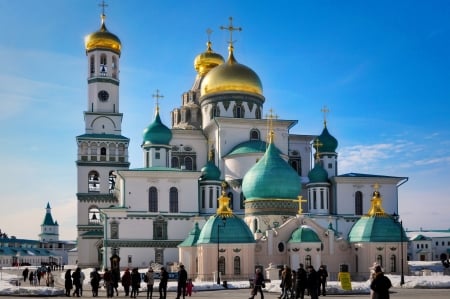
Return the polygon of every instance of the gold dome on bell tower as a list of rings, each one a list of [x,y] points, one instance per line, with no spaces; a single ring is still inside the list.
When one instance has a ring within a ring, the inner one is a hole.
[[[206,51],[196,56],[195,60],[194,61],[194,67],[197,72],[200,76],[203,76],[207,74],[210,70],[219,65],[223,64],[225,60],[224,59],[221,54],[215,53],[212,49],[212,44],[208,37],[207,47]],[[207,30],[208,36],[213,32],[209,29]]]
[[[120,55],[121,53],[121,42],[119,38],[115,35],[107,30],[105,23],[106,16],[103,12],[101,15],[101,26],[99,30],[86,36],[85,39],[85,48],[87,52],[97,49],[103,49],[112,51]]]
[[[230,31],[230,38],[228,50],[229,50],[229,55],[227,61],[209,71],[203,80],[201,87],[201,97],[215,93],[228,92],[243,92],[255,94],[263,97],[263,90],[261,81],[258,75],[253,70],[246,66],[237,62],[234,56],[234,49],[232,37],[232,31],[241,30],[241,28],[233,27],[231,23],[232,19],[230,17],[230,26],[226,27],[221,27],[221,29],[225,29]]]

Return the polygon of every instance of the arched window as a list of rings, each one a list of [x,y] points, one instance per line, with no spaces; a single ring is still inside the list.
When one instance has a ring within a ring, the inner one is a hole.
[[[149,212],[158,212],[158,193],[156,187],[150,187],[149,190]]]
[[[257,119],[261,119],[261,111],[259,107],[257,109],[256,107],[255,115],[256,120]]]
[[[260,140],[260,135],[258,130],[256,129],[252,129],[250,132],[250,140]]]
[[[95,72],[95,59],[94,55],[91,55],[90,60],[90,73],[92,76]]]
[[[205,189],[206,188],[202,187],[201,192],[201,207],[203,210],[206,206],[206,200],[205,195],[206,197]]]
[[[177,168],[181,167],[179,165],[179,161],[178,157],[172,157],[171,160],[171,167],[173,168]]]
[[[90,171],[88,175],[88,192],[99,192],[100,190],[100,180],[99,173],[96,171]]]
[[[241,273],[241,267],[240,258],[239,256],[235,256],[234,259],[234,275],[240,275]]]
[[[363,213],[363,196],[361,191],[356,191],[355,194],[355,215],[362,215]]]
[[[382,255],[378,255],[376,259],[377,264],[381,266],[382,268],[383,266],[383,260]]]
[[[185,163],[185,169],[188,170],[193,170],[193,159],[190,157],[185,157],[184,161]]]
[[[113,78],[117,78],[117,59],[114,55],[112,58],[112,76]]]
[[[253,221],[253,230],[255,233],[258,229],[258,220],[255,218]]]
[[[172,213],[178,213],[178,192],[177,188],[173,187],[171,187],[169,193],[169,211]]]
[[[232,211],[233,209],[233,193],[231,192],[230,191],[227,195],[228,198],[229,196],[229,207]]]
[[[110,171],[109,174],[109,192],[112,193],[113,193],[113,192],[115,188],[116,176],[114,172],[115,171]]]
[[[317,209],[317,194],[316,190],[313,190],[313,209]]]
[[[391,273],[395,273],[396,271],[396,261],[397,263],[396,255],[391,255],[390,260],[390,271]]]
[[[224,256],[220,256],[219,259],[219,271],[221,274],[219,275],[226,275],[225,258]]]
[[[239,104],[237,104],[234,108],[234,117],[237,118],[243,118],[244,116],[244,111],[243,107]]]
[[[168,235],[167,232],[167,222],[163,217],[159,217],[154,221],[153,226],[153,239],[156,240],[167,240]]]
[[[99,207],[94,206],[89,208],[88,216],[88,220],[89,224],[100,224],[100,212],[98,208]]]
[[[102,54],[100,57],[100,72],[101,76],[106,76],[107,72],[107,58],[105,54]]]
[[[305,256],[305,267],[311,266],[312,265],[311,262],[311,257],[312,256],[309,255]]]
[[[209,208],[213,208],[213,202],[214,194],[213,190],[214,191],[212,187],[209,187]]]
[[[241,192],[240,195],[240,209],[244,209],[245,207],[245,203],[244,205],[245,198],[243,194],[243,192]]]

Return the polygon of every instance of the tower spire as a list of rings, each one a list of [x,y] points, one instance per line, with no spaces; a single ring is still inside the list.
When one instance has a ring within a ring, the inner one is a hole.
[[[102,11],[101,18],[102,25],[104,24],[106,16],[105,13],[105,7],[106,7],[109,5],[105,3],[105,0],[101,0],[103,1],[98,5],[101,7],[102,7]]]

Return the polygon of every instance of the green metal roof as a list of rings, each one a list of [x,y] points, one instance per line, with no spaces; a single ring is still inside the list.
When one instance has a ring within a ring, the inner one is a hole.
[[[265,152],[267,147],[267,143],[263,141],[259,140],[250,140],[241,143],[235,146],[229,153],[225,155],[225,157],[230,156],[242,154],[257,153],[263,153]]]
[[[107,134],[84,134],[76,137],[78,139],[109,139],[120,140],[129,141],[129,138],[126,137],[121,135]]]
[[[327,182],[328,180],[328,174],[326,170],[319,164],[321,163],[316,162],[314,167],[308,174],[308,176],[310,183],[316,183]]]
[[[182,243],[177,246],[179,247],[192,247],[197,245],[197,242],[201,231],[197,222],[196,222],[193,229],[191,231],[188,236]]]
[[[394,219],[387,215],[382,216],[364,216],[359,219],[353,226],[349,234],[349,242],[353,243],[358,242],[401,242],[403,237],[404,242],[408,241],[407,237],[399,222],[394,221]]]
[[[215,165],[213,161],[210,160],[201,170],[201,175],[200,180],[219,180],[220,178],[221,172],[219,168]]]
[[[222,227],[223,223],[222,219],[219,215],[214,215],[210,217],[201,230],[197,243],[197,244],[201,244],[218,243],[255,243],[255,240],[249,228],[244,221],[240,218],[234,215],[226,218],[226,222],[224,227]],[[218,232],[218,225],[220,225],[219,228],[220,232]],[[219,233],[219,239],[217,238]]]
[[[318,138],[321,144],[319,147],[319,151],[320,153],[329,152],[335,152],[338,146],[338,142],[336,138],[331,135],[328,131],[327,127],[325,126],[321,134]]]
[[[316,232],[309,227],[305,226],[301,226],[292,233],[291,237],[288,242],[289,243],[301,243],[310,242],[308,243],[314,242],[314,243],[318,242],[320,243],[321,241]]]

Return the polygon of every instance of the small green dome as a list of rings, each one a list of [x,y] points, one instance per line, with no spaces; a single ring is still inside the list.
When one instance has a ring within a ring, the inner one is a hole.
[[[303,225],[297,229],[292,233],[291,237],[288,242],[289,243],[297,243],[310,242],[308,243],[314,242],[318,242],[320,243],[321,241],[316,232],[309,227]]]
[[[214,215],[210,217],[201,230],[201,232],[197,242],[197,244],[203,244],[218,243],[218,225],[220,225],[219,229],[220,229],[219,235],[220,238],[219,243],[255,243],[254,238],[249,228],[244,221],[240,218],[234,215],[225,218],[226,220],[224,228],[223,226],[223,221],[221,216],[217,215]]]
[[[336,138],[335,138],[329,133],[326,124],[321,134],[318,138],[321,144],[320,148],[319,146],[319,151],[322,153],[331,152],[335,152],[338,146],[338,142]]]
[[[286,199],[296,199],[301,191],[301,187],[300,178],[293,168],[280,156],[279,151],[274,145],[273,143],[270,143],[264,155],[247,173],[243,178],[242,189],[244,195],[247,200],[257,198]]]
[[[401,242],[401,238],[405,242],[407,239],[406,235],[399,222],[394,221],[394,219],[386,214],[382,216],[364,216],[359,219],[353,226],[349,234],[349,242],[355,243],[356,242]]]
[[[211,159],[210,161],[206,162],[208,163],[201,169],[201,175],[200,180],[216,180],[214,181],[220,180],[221,171],[220,170],[214,163]]]
[[[178,247],[191,247],[196,246],[199,236],[201,231],[197,222],[196,222],[193,229],[191,231],[188,236],[183,242],[178,245]]]
[[[324,168],[316,161],[314,168],[308,173],[308,176],[310,183],[316,183],[327,182],[328,180],[328,174]]]
[[[172,133],[170,129],[162,123],[158,112],[157,112],[154,120],[148,127],[144,129],[143,134],[143,145],[152,144],[157,144],[168,145],[172,137]]]

